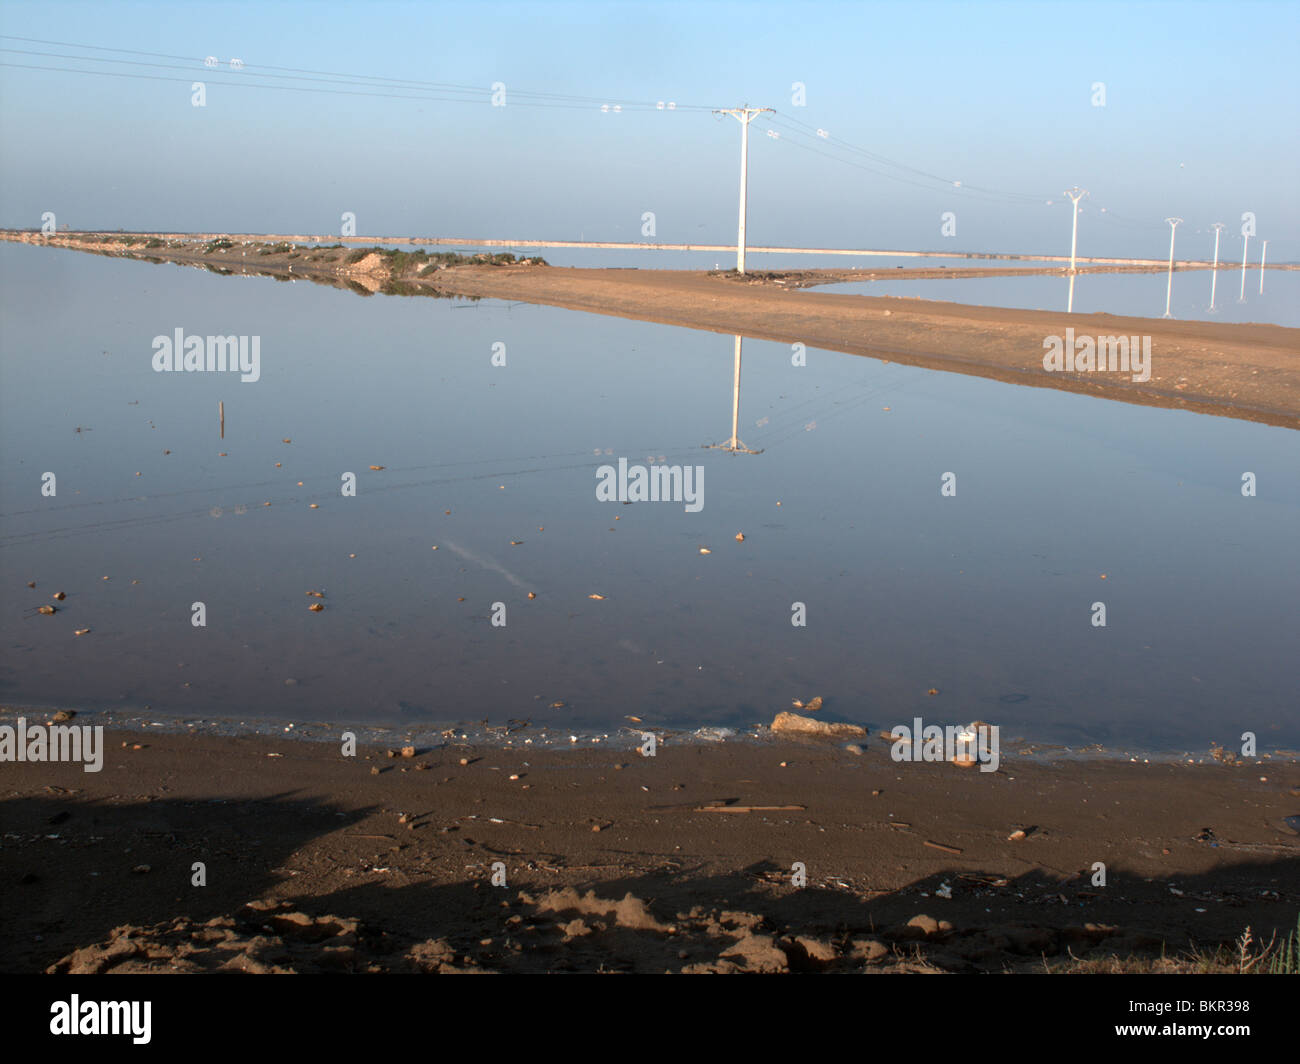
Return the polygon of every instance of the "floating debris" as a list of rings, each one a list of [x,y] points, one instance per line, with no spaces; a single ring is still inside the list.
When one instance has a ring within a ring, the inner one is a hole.
[[[594,600],[604,600],[605,596],[598,594],[589,594],[587,598]]]
[[[87,628],[74,629],[74,635],[77,636],[88,634],[91,632],[91,629]]]
[[[308,607],[310,611],[314,612],[318,612],[323,611],[324,607],[321,603],[313,603]]]
[[[38,613],[45,615],[51,615],[57,612],[55,607],[47,605],[38,606]]]

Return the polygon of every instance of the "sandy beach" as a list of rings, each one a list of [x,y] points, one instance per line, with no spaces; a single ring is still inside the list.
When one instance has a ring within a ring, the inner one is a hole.
[[[1300,778],[1294,758],[1267,756],[1241,763],[1040,762],[1005,751],[998,772],[891,760],[888,743],[871,736],[856,754],[835,740],[660,744],[655,757],[595,744],[564,750],[470,746],[454,737],[428,748],[362,747],[346,758],[337,743],[127,731],[107,729],[103,770],[92,774],[76,764],[5,764],[6,832],[0,866],[10,905],[0,967],[7,972],[202,971],[978,971],[1235,970],[1235,943],[1249,925],[1257,943],[1294,928],[1300,837],[1283,819],[1298,809]],[[196,862],[203,864],[206,886],[194,886]]]

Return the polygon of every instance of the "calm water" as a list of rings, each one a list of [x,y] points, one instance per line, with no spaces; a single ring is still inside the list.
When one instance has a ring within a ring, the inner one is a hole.
[[[756,455],[704,449],[731,436],[734,339],[728,336],[528,306],[378,296],[0,244],[0,588],[0,696],[6,703],[141,709],[160,715],[432,725],[443,721],[524,718],[556,727],[611,727],[629,713],[662,724],[743,726],[818,694],[828,717],[888,726],[919,714],[938,723],[984,719],[1039,740],[1200,750],[1253,729],[1264,746],[1300,743],[1300,667],[1295,650],[1300,511],[1300,435],[1287,430],[1014,386],[817,350],[795,368],[787,345],[745,341],[738,435]],[[260,336],[261,379],[247,384],[229,374],[153,372],[152,339],[185,333]],[[597,466],[661,460],[704,468],[704,506],[597,501]],[[58,590],[68,595],[53,618],[35,613]],[[1258,497],[1241,496],[1242,471],[1257,474]],[[940,478],[954,471],[958,495],[941,498]],[[343,473],[357,474],[357,497],[340,495]],[[41,496],[42,473],[56,473],[57,496]],[[309,612],[307,590],[324,591],[324,612]],[[1091,625],[1093,602],[1106,603],[1107,627]],[[791,626],[794,602],[806,604],[807,627]],[[205,604],[206,627],[191,624],[193,603]],[[491,365],[494,345],[505,344],[506,366]]]
[[[1175,319],[1268,323],[1300,328],[1300,271],[1266,270],[1262,295],[1258,261],[1246,271],[1245,300],[1241,301],[1241,268],[1220,268],[1215,281],[1210,270],[1174,272],[1170,312]],[[820,286],[813,291],[904,297],[1023,309],[1065,310],[1068,298],[1069,278],[1053,276],[1014,276],[1008,277],[862,282]],[[1159,318],[1165,314],[1168,274],[1084,274],[1076,277],[1073,308],[1076,313],[1103,313]],[[1214,288],[1214,311],[1209,310],[1212,284]]]

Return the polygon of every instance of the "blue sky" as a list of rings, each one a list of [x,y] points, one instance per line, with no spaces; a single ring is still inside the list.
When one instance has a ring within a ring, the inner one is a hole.
[[[44,210],[75,227],[337,233],[343,211],[355,212],[360,233],[636,240],[649,210],[660,242],[734,242],[740,130],[736,121],[693,110],[601,112],[596,100],[669,101],[709,107],[772,106],[780,113],[751,126],[749,240],[756,243],[1068,253],[1070,217],[1061,190],[1077,184],[1090,192],[1080,224],[1080,255],[1165,255],[1169,215],[1180,216],[1178,255],[1210,254],[1212,221],[1227,223],[1222,257],[1241,259],[1241,212],[1253,211],[1272,262],[1300,258],[1296,197],[1300,116],[1294,71],[1300,6],[1290,2],[1168,3],[657,3],[27,3],[0,5],[0,34],[182,57],[178,60],[4,39],[0,62],[144,74],[135,78],[0,66],[0,225],[37,226]],[[283,78],[296,92],[265,88],[268,66],[463,85],[480,91],[471,102],[365,96],[358,87]],[[585,97],[576,107],[523,107],[528,91]],[[31,55],[33,50],[129,60],[140,66]],[[206,107],[192,107],[192,81],[206,82]],[[956,213],[956,236],[941,236],[942,212]],[[506,107],[489,104],[493,82],[506,85]],[[943,179],[939,182],[870,158],[863,151]],[[794,82],[806,85],[804,107],[791,99]],[[1105,84],[1105,107],[1093,106],[1096,81]],[[198,61],[209,54],[223,61],[215,72]]]

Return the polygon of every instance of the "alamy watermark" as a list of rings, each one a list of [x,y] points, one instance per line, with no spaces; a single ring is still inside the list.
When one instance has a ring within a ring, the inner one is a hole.
[[[49,725],[28,725],[25,717],[18,717],[16,725],[0,725],[0,762],[84,762],[83,769],[87,772],[99,772],[103,766],[103,726]]]
[[[210,336],[185,335],[182,327],[176,327],[173,336],[159,335],[152,340],[153,355],[152,366],[155,372],[239,372],[241,382],[257,382],[260,378],[260,335],[248,336]]]
[[[893,728],[890,737],[892,741],[891,757],[895,762],[912,761],[952,762],[969,766],[978,763],[980,772],[996,772],[1000,763],[999,727],[979,722],[964,726],[924,725],[920,717],[914,719],[911,727],[900,725]]]
[[[1151,375],[1151,336],[1076,336],[1073,327],[1068,327],[1064,340],[1060,336],[1049,335],[1044,340],[1043,370],[1059,372],[1112,371],[1131,373],[1133,382],[1147,382]]]
[[[685,512],[699,512],[704,507],[703,486],[704,470],[702,466],[659,465],[655,464],[629,466],[626,457],[620,457],[617,468],[607,464],[596,469],[596,499],[602,502],[656,502],[667,501],[683,503]]]

